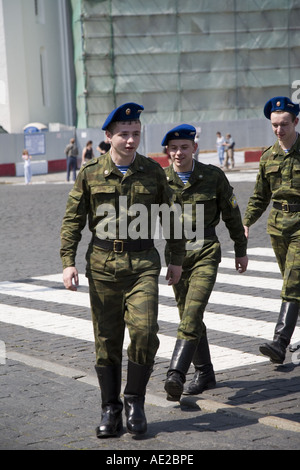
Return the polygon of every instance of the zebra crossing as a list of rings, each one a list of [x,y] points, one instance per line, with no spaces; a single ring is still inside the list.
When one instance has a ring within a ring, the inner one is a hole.
[[[224,335],[257,340],[269,340],[273,337],[274,328],[281,302],[280,297],[281,281],[278,267],[271,249],[262,248],[248,249],[250,259],[247,273],[241,275],[234,272],[234,256],[231,251],[222,259],[215,288],[210,297],[209,306],[213,306],[205,314],[205,322],[208,332],[218,332],[218,337]],[[0,295],[11,296],[18,299],[17,305],[1,303],[0,318],[0,323],[12,324],[22,328],[31,329],[52,335],[58,335],[90,342],[94,342],[92,323],[90,319],[79,318],[72,315],[53,312],[49,309],[29,308],[22,304],[22,300],[40,301],[45,305],[55,302],[62,305],[89,308],[89,297],[87,289],[87,280],[84,275],[80,275],[80,288],[75,292],[64,289],[62,285],[62,273],[43,276],[37,276],[21,282],[12,282],[8,281],[0,282]],[[256,347],[252,353],[243,351],[243,341],[230,340],[229,344],[217,344],[218,340],[210,340],[211,355],[216,372],[232,368],[256,364],[268,361],[266,357],[261,356]],[[178,314],[172,288],[163,282],[166,272],[166,268],[162,268],[159,290],[160,299],[159,308],[159,322],[174,327],[178,324]],[[160,345],[157,356],[166,360],[170,360],[176,339],[175,335],[159,333]],[[262,312],[259,320],[246,313],[255,311]],[[233,313],[218,313],[225,307],[233,307]],[[296,327],[294,338],[300,338],[300,328]],[[129,344],[128,332],[126,330],[124,348]],[[225,289],[229,286],[234,286],[236,292],[230,292]],[[251,288],[251,295],[242,292],[247,288]],[[241,308],[243,316],[238,313]],[[168,332],[168,327],[163,329]],[[220,290],[222,286],[224,291]]]

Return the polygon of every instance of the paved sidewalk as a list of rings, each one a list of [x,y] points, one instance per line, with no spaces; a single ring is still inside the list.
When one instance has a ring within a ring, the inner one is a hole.
[[[117,439],[97,440],[94,430],[100,419],[100,394],[93,366],[93,344],[58,335],[52,335],[6,323],[1,323],[0,346],[4,341],[6,360],[1,362],[0,352],[0,450],[100,450],[109,454],[126,451],[138,456],[140,451],[167,453],[173,451],[184,454],[199,450],[257,450],[261,449],[298,450],[300,442],[300,387],[299,370],[300,354],[288,352],[285,365],[275,366],[268,361],[217,372],[217,387],[197,397],[184,397],[180,404],[167,402],[163,388],[166,372],[169,364],[166,359],[158,359],[148,386],[146,398],[146,410],[148,422],[148,434],[138,440],[125,432]],[[55,259],[58,241],[53,228],[59,225],[64,208],[68,191],[72,184],[65,183],[65,173],[33,176],[32,188],[25,188],[23,178],[0,178],[0,199],[9,212],[4,214],[2,231],[5,242],[2,246],[0,271],[2,280],[14,281],[27,280],[32,276],[60,272],[60,264]],[[218,335],[225,346],[239,349],[248,348],[248,343],[234,330],[228,335]],[[251,246],[269,246],[264,219],[257,226],[255,234],[250,241]],[[244,208],[254,183],[235,183],[241,204]],[[81,315],[81,309],[54,303],[48,308],[62,315]],[[0,303],[20,306],[22,301],[9,295],[1,295]],[[249,172],[255,174],[255,165],[240,166],[228,173],[233,174]],[[224,252],[232,248],[232,243],[223,231],[220,236]],[[27,308],[37,309],[42,308],[42,301],[26,300]],[[251,348],[257,351],[261,340],[251,337]],[[235,312],[228,306],[219,311],[229,316]],[[29,202],[36,209],[35,217],[31,217]],[[54,183],[60,186],[47,185],[47,192],[39,184]],[[176,328],[175,323],[172,332],[168,325],[168,335],[175,334]],[[126,379],[126,364],[124,360],[123,383]],[[252,319],[263,319],[262,313]],[[243,288],[243,293],[252,294],[251,288],[246,292]],[[18,270],[11,269],[12,264],[16,264]],[[26,223],[19,223],[23,215]],[[40,225],[35,228],[37,218]],[[31,252],[33,246],[37,256]],[[30,240],[27,233],[30,228]]]

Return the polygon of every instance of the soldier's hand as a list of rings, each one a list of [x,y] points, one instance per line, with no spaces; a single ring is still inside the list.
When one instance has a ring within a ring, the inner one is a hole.
[[[170,264],[169,265],[167,270],[166,279],[167,281],[168,279],[168,285],[173,285],[178,283],[180,279],[182,272],[182,266],[178,266]]]
[[[239,257],[235,258],[235,264],[236,270],[238,270],[240,274],[246,271],[248,263],[248,259],[247,255],[243,257]]]
[[[248,226],[244,226],[244,233],[246,238],[248,239],[249,237],[249,227]]]
[[[79,284],[79,279],[78,272],[76,267],[68,267],[63,270],[63,280],[65,288],[69,290],[76,291],[77,291],[77,287]]]

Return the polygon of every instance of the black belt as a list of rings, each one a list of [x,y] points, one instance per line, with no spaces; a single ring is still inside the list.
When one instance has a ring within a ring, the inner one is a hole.
[[[292,204],[275,202],[273,204],[274,209],[281,210],[284,212],[300,212],[300,204]]]
[[[103,240],[96,237],[95,236],[92,243],[96,245],[103,249],[109,251],[113,251],[117,253],[121,253],[124,251],[140,251],[148,249],[154,247],[154,241],[151,239],[145,239],[129,240],[131,241],[125,240],[106,240],[108,239]]]

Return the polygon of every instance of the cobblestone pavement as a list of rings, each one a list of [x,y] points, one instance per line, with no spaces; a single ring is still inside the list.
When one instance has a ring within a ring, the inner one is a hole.
[[[186,397],[179,403],[166,402],[163,384],[176,334],[177,314],[174,299],[162,276],[160,282],[160,329],[161,347],[147,391],[146,408],[148,423],[148,433],[138,440],[125,432],[117,439],[97,440],[94,430],[100,418],[100,395],[94,371],[94,352],[88,300],[88,292],[84,276],[81,276],[81,286],[73,299],[63,287],[59,254],[59,232],[70,184],[65,183],[63,174],[34,176],[32,185],[25,186],[22,178],[0,178],[1,237],[0,252],[0,444],[1,450],[101,450],[100,458],[107,459],[127,451],[127,457],[138,456],[140,451],[148,451],[144,467],[155,452],[165,455],[172,453],[193,454],[193,464],[200,463],[200,450],[297,450],[300,442],[300,403],[299,356],[295,353],[288,352],[285,364],[276,367],[259,354],[258,348],[262,341],[271,339],[280,304],[280,277],[265,229],[267,214],[251,229],[249,244],[249,271],[242,276],[234,272],[233,246],[222,221],[218,228],[223,256],[216,285],[205,314],[218,386],[196,397]],[[255,172],[248,168],[244,168],[228,174],[243,213],[254,184]],[[80,273],[84,273],[84,256],[90,233],[85,229],[77,257],[77,266]],[[299,326],[293,338],[294,343],[300,339]],[[124,381],[126,365],[126,351],[124,351]],[[158,243],[158,249],[162,252],[163,247]]]

